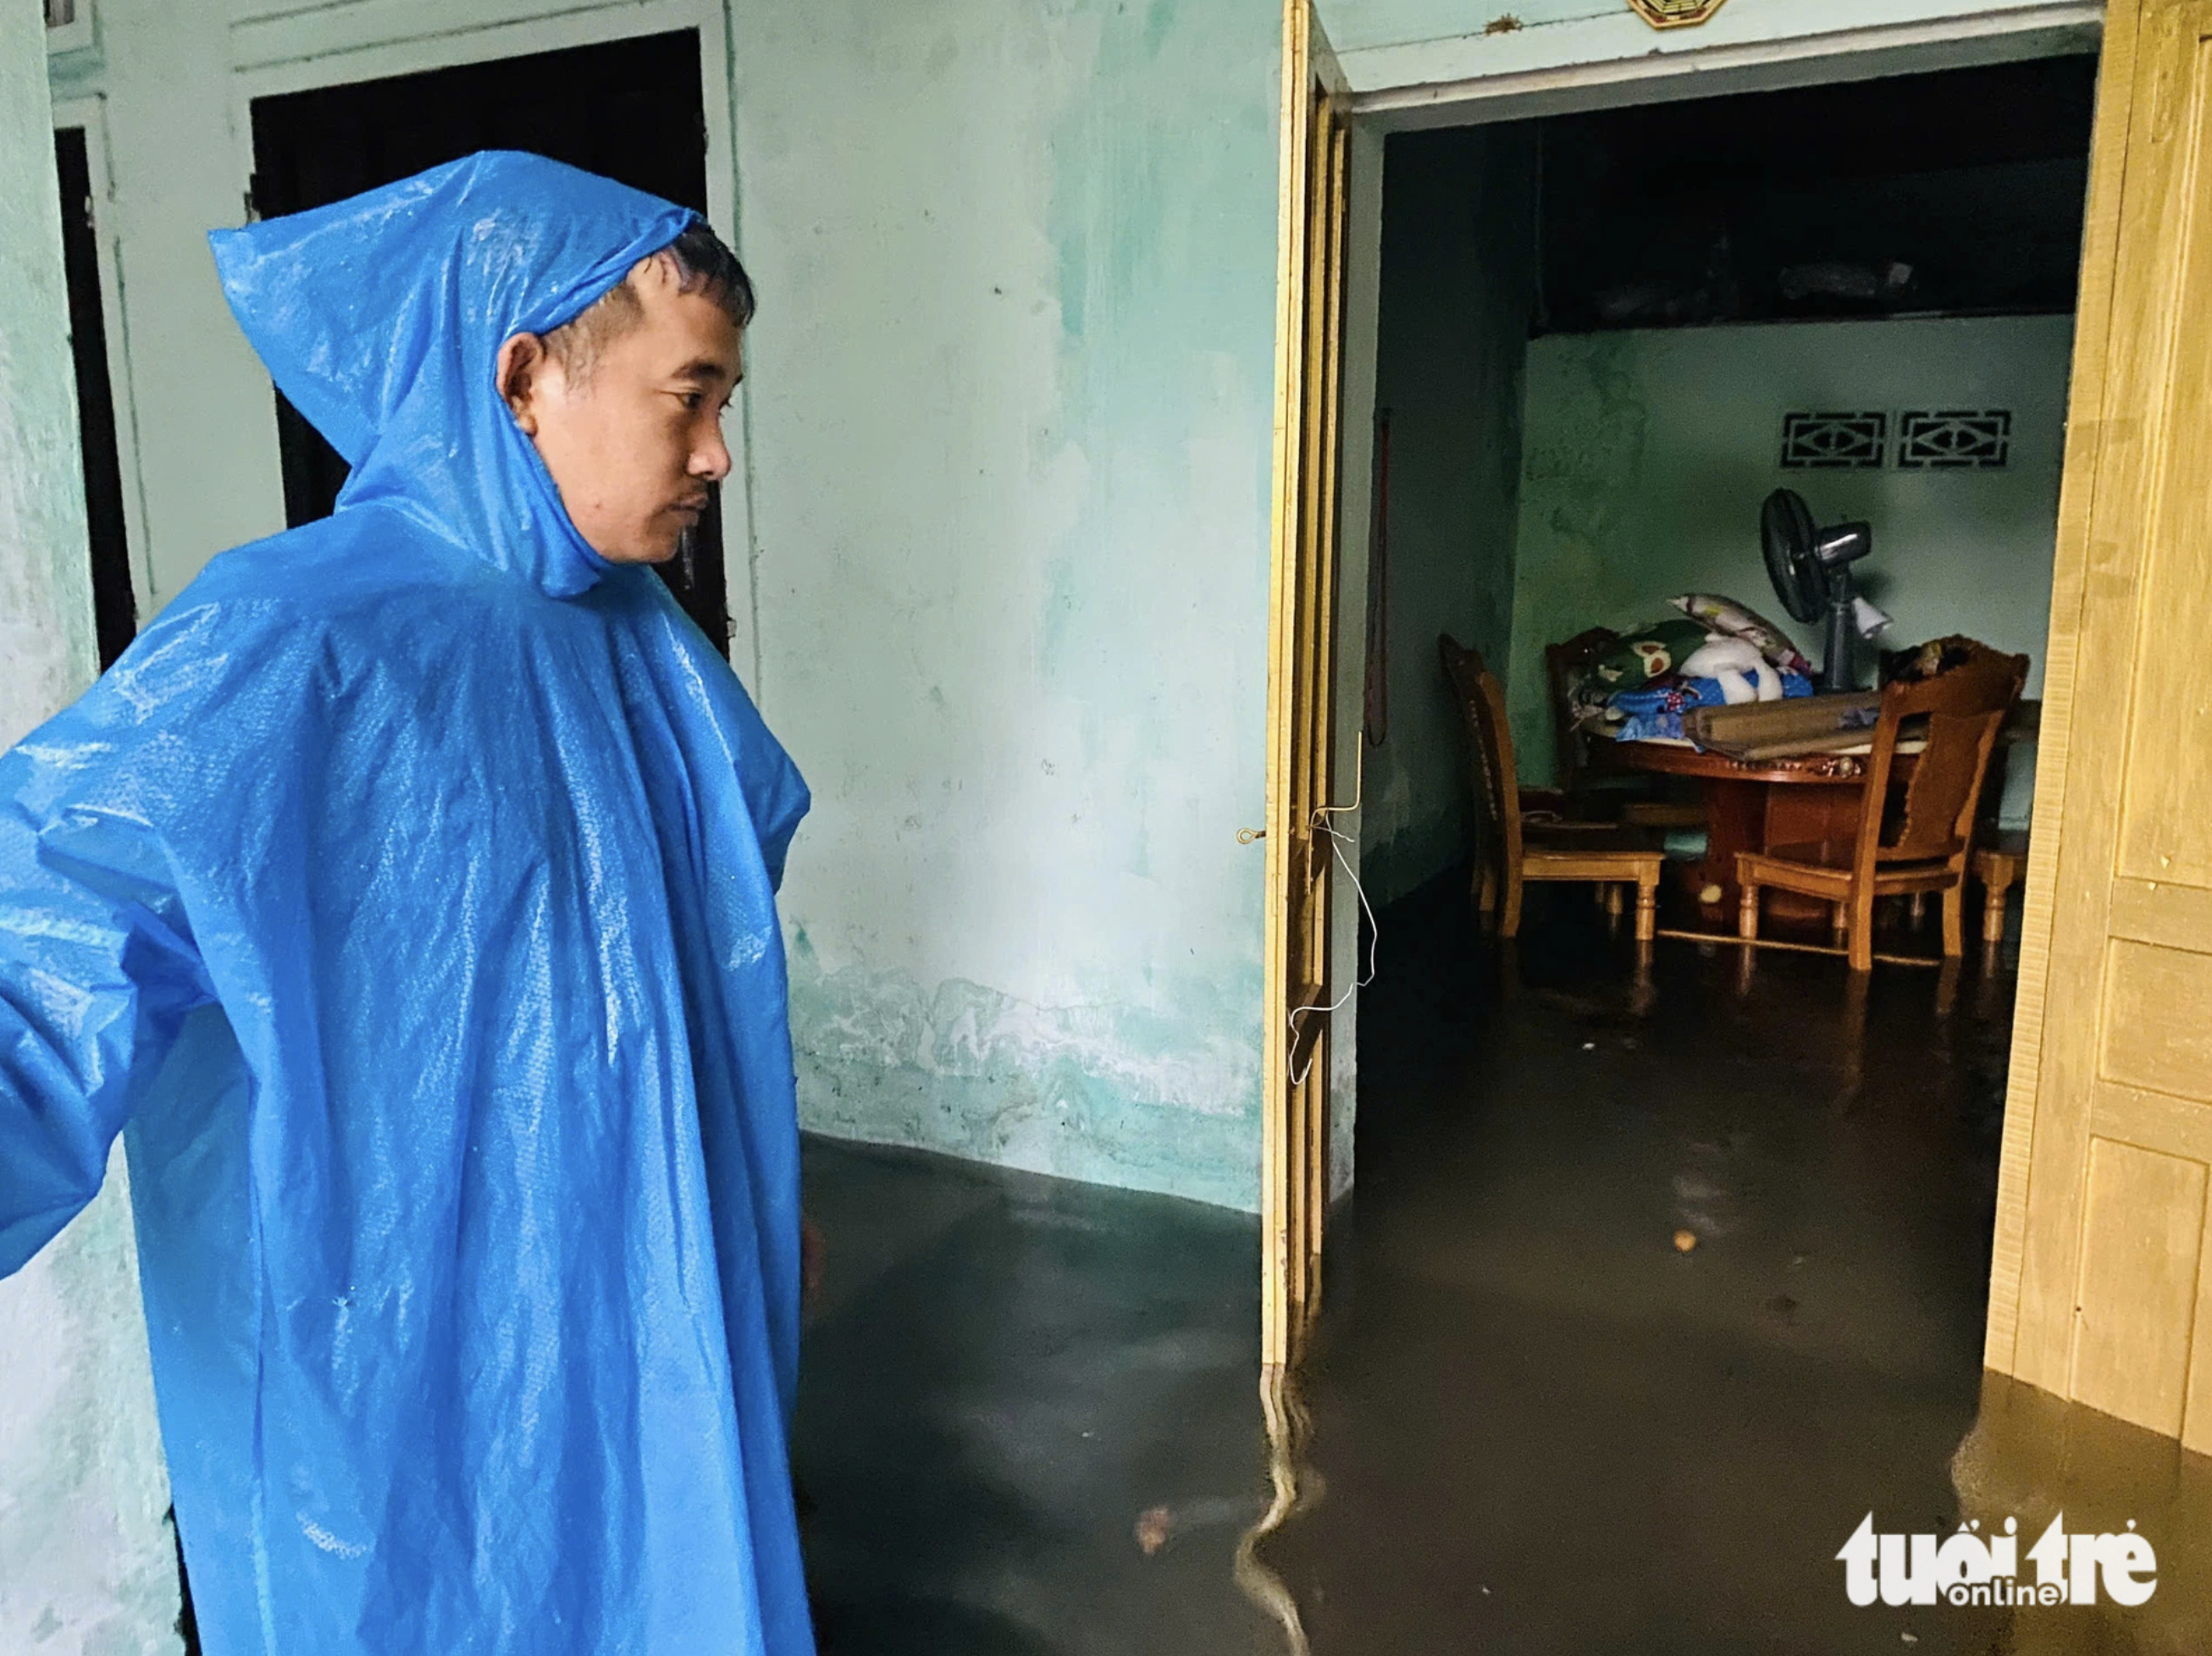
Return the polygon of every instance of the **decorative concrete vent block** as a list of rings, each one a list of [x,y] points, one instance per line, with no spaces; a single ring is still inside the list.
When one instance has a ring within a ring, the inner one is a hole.
[[[1668,28],[1703,24],[1720,9],[1724,0],[1630,0],[1631,8],[1655,28]]]
[[[1786,469],[1878,469],[1883,465],[1887,450],[1887,418],[1882,411],[1857,412],[1795,412],[1785,415],[1780,464]]]
[[[1897,464],[1901,468],[1921,470],[1999,470],[2007,466],[2013,421],[2010,409],[1970,409],[1966,410],[1906,411],[1899,416]]]

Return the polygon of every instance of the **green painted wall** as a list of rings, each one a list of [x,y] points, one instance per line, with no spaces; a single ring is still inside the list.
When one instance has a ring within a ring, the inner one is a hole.
[[[1448,630],[1504,670],[1511,632],[1527,335],[1534,288],[1534,145],[1527,128],[1492,127],[1396,135],[1387,146],[1376,403],[1390,412],[1388,546],[1388,732],[1382,744],[1368,749],[1361,846],[1363,877],[1373,901],[1389,902],[1453,864],[1462,852],[1466,781],[1459,719],[1437,664],[1437,634]]]
[[[1624,10],[1626,0],[1317,0],[1316,9],[1333,45],[1340,52],[1480,33],[1501,18],[1511,18],[1525,29]]]
[[[147,1656],[175,1650],[176,1573],[161,1520],[167,1489],[154,1418],[129,1211],[118,1155],[109,1190],[31,1265],[0,1285],[0,1652],[60,1656]],[[97,664],[61,256],[59,209],[40,25],[31,6],[0,8],[0,290],[9,296],[0,311],[0,747],[11,743],[89,683]]]
[[[1262,820],[1275,183],[1277,16],[1235,0],[939,0],[908,7],[830,0],[741,9],[732,20],[744,250],[763,296],[750,347],[750,439],[763,706],[817,790],[786,886],[804,1115],[809,1127],[1248,1207],[1257,1204],[1261,856],[1235,836]]]
[[[1726,593],[1765,614],[1812,646],[1815,629],[1788,623],[1763,570],[1757,528],[1759,501],[1775,486],[1797,488],[1822,523],[1863,518],[1875,527],[1875,548],[1863,585],[1895,621],[1891,647],[1957,631],[2032,657],[2029,695],[2040,694],[2072,330],[2069,317],[1728,326],[1543,338],[1531,346],[1509,700],[1523,776],[1548,775],[1553,748],[1541,650],[1593,624],[1626,625],[1664,612],[1667,597],[1689,590]],[[1779,464],[1783,416],[1790,410],[2009,408],[2014,416],[2009,465],[1994,471],[1785,471]],[[2006,793],[2007,815],[2023,822],[2032,767],[2024,753]]]

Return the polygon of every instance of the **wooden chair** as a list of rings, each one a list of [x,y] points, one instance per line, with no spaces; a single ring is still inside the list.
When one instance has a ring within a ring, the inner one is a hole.
[[[1985,896],[1982,934],[1985,944],[1996,945],[2002,941],[2007,925],[2007,904],[2009,889],[2023,876],[2027,858],[2030,835],[2025,831],[2011,831],[1988,837],[1973,851],[1970,864],[1974,877],[1982,886]]]
[[[1477,653],[1440,634],[1438,652],[1465,725],[1475,806],[1475,869],[1473,895],[1482,913],[1498,913],[1499,935],[1510,939],[1519,932],[1524,882],[1589,882],[1605,888],[1611,912],[1619,913],[1620,888],[1633,884],[1638,891],[1635,936],[1648,942],[1656,930],[1656,899],[1663,858],[1661,850],[1632,829],[1608,824],[1569,822],[1547,810],[1525,811],[1518,786],[1510,733],[1500,685]]]
[[[1703,806],[1651,798],[1654,778],[1619,772],[1606,773],[1593,765],[1589,735],[1576,720],[1573,704],[1574,688],[1595,663],[1620,642],[1620,635],[1608,628],[1591,628],[1564,642],[1546,646],[1545,657],[1553,718],[1558,789],[1565,798],[1565,815],[1594,820],[1608,819],[1659,832],[1700,829],[1706,826]]]
[[[1883,691],[1865,771],[1857,829],[1853,841],[1779,846],[1737,855],[1741,937],[1755,942],[1759,935],[1760,889],[1770,885],[1832,902],[1853,971],[1870,971],[1873,950],[1872,907],[1876,897],[1942,893],[1944,955],[1962,955],[1964,885],[1979,799],[1996,732],[2025,682],[2027,658],[1983,650],[1961,666],[1924,682],[1893,683]],[[1925,719],[1925,745],[1913,764],[1891,833],[1890,784],[1900,731],[1905,721]]]
[[[1553,719],[1558,787],[1572,795],[1585,784],[1590,767],[1586,734],[1575,719],[1572,697],[1575,686],[1595,662],[1620,641],[1620,634],[1610,629],[1596,626],[1564,642],[1547,645],[1544,653]]]

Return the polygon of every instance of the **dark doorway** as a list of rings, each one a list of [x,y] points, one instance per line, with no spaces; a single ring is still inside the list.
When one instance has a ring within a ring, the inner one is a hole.
[[[58,129],[55,136],[62,215],[64,255],[100,663],[104,672],[137,634],[137,615],[129,558],[122,480],[99,271],[94,199],[85,130],[75,126]]]
[[[252,105],[254,211],[269,217],[323,205],[485,149],[526,149],[612,178],[703,214],[707,209],[704,120],[698,35],[688,30],[255,100]],[[329,514],[348,473],[344,462],[279,393],[279,434],[287,520],[294,526]],[[719,649],[727,653],[729,630],[719,491],[683,554],[659,571],[687,611]]]

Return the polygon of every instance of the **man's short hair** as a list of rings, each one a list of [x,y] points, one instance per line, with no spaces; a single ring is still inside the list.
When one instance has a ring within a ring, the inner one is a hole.
[[[741,329],[748,325],[755,314],[756,296],[749,277],[736,256],[703,220],[696,220],[654,257],[667,256],[677,270],[679,292],[705,294]],[[574,318],[549,331],[543,338],[547,351],[573,379],[587,379],[599,349],[641,322],[644,308],[628,275],[623,280]]]

